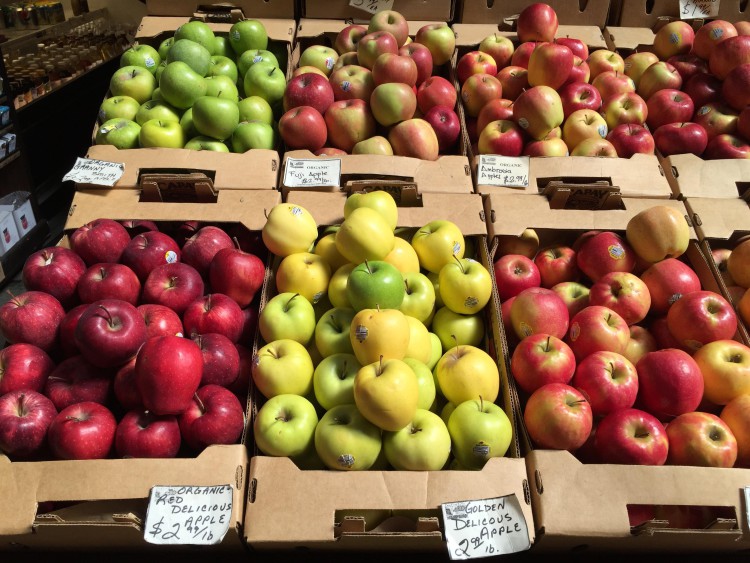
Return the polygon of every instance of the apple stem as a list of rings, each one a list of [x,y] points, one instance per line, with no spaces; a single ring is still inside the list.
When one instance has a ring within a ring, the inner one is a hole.
[[[131,76],[132,77],[134,78],[135,77],[137,73],[136,69],[133,69]]]
[[[276,67],[273,67],[268,73],[269,78],[271,75],[272,77],[272,75],[276,69]]]
[[[404,280],[405,288],[405,292],[407,295],[411,295],[411,293],[407,279]]]
[[[105,306],[101,305],[98,305],[98,308],[104,311],[109,325],[111,328],[113,325],[113,321],[112,317],[110,313]]]
[[[197,394],[198,393],[194,393],[194,398],[199,407],[200,410],[202,414],[205,414],[206,410],[204,403],[201,400]]]
[[[288,301],[285,306],[284,311],[284,312],[288,312],[290,304],[291,304],[292,300],[298,296],[299,296],[299,293],[295,293]]]
[[[79,422],[80,422],[80,419],[77,417],[68,415],[68,416],[65,417],[66,420],[73,420]]]
[[[454,341],[456,345],[456,352],[458,353],[460,352],[459,347],[459,343],[457,338],[455,334],[451,334],[451,337]]]
[[[378,376],[382,375],[383,369],[383,355],[381,354],[379,358],[379,366],[377,372],[377,376]]]
[[[346,379],[347,370],[348,366],[348,362],[344,360],[343,368],[340,374],[339,375],[339,379],[342,381]]]
[[[422,431],[422,428],[416,428],[412,426],[410,430],[411,435],[412,434],[415,434]]]
[[[198,334],[194,334],[193,336],[192,334],[192,338],[201,350],[203,349],[202,346],[202,335]]]
[[[25,393],[24,393],[19,396],[18,407],[18,414],[21,418],[22,417],[26,416],[28,413],[26,406],[26,397]]]
[[[635,435],[636,438],[645,438],[649,436],[651,434],[647,431],[643,431],[641,432],[637,432]]]
[[[372,274],[373,273],[369,265],[369,263],[367,259],[365,259],[365,265],[368,272],[368,273]]]
[[[453,257],[457,262],[463,274],[466,274],[466,271],[461,261],[456,255],[457,254],[452,254]]]
[[[379,304],[376,303],[376,309],[379,313],[380,311]]]
[[[480,404],[480,411],[484,412],[483,411],[483,398],[480,394],[479,396]]]
[[[549,352],[550,350],[550,343],[551,335],[547,337],[545,348],[545,352]]]
[[[235,248],[241,251],[240,244],[237,237],[235,235],[232,239],[235,245]]]

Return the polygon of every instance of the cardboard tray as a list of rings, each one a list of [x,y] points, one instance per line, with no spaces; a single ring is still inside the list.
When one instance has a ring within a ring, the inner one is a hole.
[[[679,0],[619,0],[612,4],[610,22],[615,25],[625,27],[651,27],[660,19],[680,19]],[[719,6],[719,16],[715,18],[734,22],[750,19],[747,3],[742,0],[722,0]],[[742,11],[743,2],[746,7]]]
[[[463,0],[460,14],[455,21],[462,23],[484,23],[489,22],[510,24],[524,8],[534,2],[530,0]],[[547,0],[547,3],[556,11],[560,24],[567,25],[594,26],[600,28],[605,26],[610,6],[609,0],[588,0],[584,2],[572,2],[568,0]]]
[[[531,523],[525,470],[514,427],[514,438],[506,457],[491,459],[480,472],[446,471],[430,472],[377,471],[341,472],[322,470],[300,470],[287,458],[276,458],[257,455],[251,461],[244,533],[250,547],[259,550],[279,549],[437,551],[445,549],[440,518],[440,503],[516,494],[521,504],[527,522]],[[420,206],[399,207],[399,226],[420,227],[436,217],[454,221],[465,235],[475,237],[479,260],[487,267],[491,267],[486,242],[486,225],[481,198],[473,194],[449,194],[423,193]],[[342,223],[345,193],[291,192],[287,201],[296,203],[310,211],[320,226]],[[496,290],[493,283],[493,297],[488,308],[488,346],[500,356],[501,395],[497,399],[509,415],[514,413],[514,390],[508,382],[504,359],[507,352],[496,328],[500,322]],[[289,498],[295,498],[295,510],[289,510]],[[271,282],[263,293],[274,291]]]
[[[202,18],[211,20],[217,17],[244,18],[269,18],[292,19],[296,18],[295,9],[295,0],[239,0],[203,2],[199,0],[192,1],[176,0],[146,0],[147,15],[160,16],[176,16],[191,17],[195,15]]]
[[[368,4],[367,0],[327,0],[323,2],[319,0],[301,0],[301,17],[305,18],[326,19],[330,18],[351,20],[357,23],[368,23],[372,15],[366,8]],[[421,20],[426,16],[444,21],[453,21],[456,0],[393,0],[392,10],[399,12],[408,20]]]

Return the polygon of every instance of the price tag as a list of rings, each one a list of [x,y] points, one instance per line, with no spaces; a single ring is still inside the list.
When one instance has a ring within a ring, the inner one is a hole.
[[[371,14],[375,14],[381,11],[389,10],[393,9],[394,0],[350,0],[348,5],[363,10]]]
[[[151,489],[143,538],[149,543],[165,545],[212,545],[220,543],[228,531],[232,514],[233,492],[231,485],[217,486],[155,486]]]
[[[516,494],[502,497],[442,504],[442,509],[445,533],[449,555],[452,560],[463,560],[515,553],[529,549],[531,545],[526,521]]]
[[[124,172],[124,164],[84,158],[79,157],[71,170],[63,177],[63,181],[71,180],[77,183],[107,186],[113,186],[122,176]]]
[[[318,187],[339,186],[341,174],[341,159],[296,159],[288,158],[286,162],[283,184],[288,187]]]
[[[491,185],[505,187],[527,188],[529,184],[529,157],[509,157],[497,155],[480,155],[478,167],[478,177],[477,182],[481,185]]]
[[[708,18],[713,18],[719,15],[720,0],[679,0],[680,19]]]

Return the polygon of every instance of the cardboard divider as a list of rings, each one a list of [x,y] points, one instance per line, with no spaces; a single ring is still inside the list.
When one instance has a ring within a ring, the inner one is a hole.
[[[372,3],[365,0],[327,0],[323,2],[316,0],[300,0],[302,18],[326,19],[330,18],[351,20],[356,23],[368,23],[373,14],[366,8]],[[457,0],[393,0],[390,9],[399,12],[408,20],[420,20],[426,16],[445,21],[453,21]]]
[[[510,27],[517,16],[524,8],[533,3],[529,0],[463,0],[460,14],[456,21],[466,24],[483,23],[487,22],[502,23]],[[564,25],[576,25],[593,26],[601,28],[605,26],[610,6],[609,0],[547,0],[546,3],[550,5],[556,12],[560,23]]]
[[[271,18],[292,19],[296,18],[295,9],[295,0],[233,0],[227,2],[212,0],[206,1],[196,0],[192,1],[176,0],[146,0],[146,8],[148,15],[163,16],[174,16],[191,17],[195,15],[203,16],[213,13],[231,14],[233,12],[239,12],[241,19],[248,18]]]
[[[660,20],[667,20],[680,19],[680,0],[621,0],[613,4],[610,21],[621,27],[651,27]],[[750,10],[745,0],[721,0],[718,9],[718,19],[734,22],[750,19]]]

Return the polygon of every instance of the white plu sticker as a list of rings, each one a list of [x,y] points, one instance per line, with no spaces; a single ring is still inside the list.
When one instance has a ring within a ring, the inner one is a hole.
[[[680,19],[711,18],[719,16],[720,0],[679,0]]]
[[[496,155],[480,155],[478,166],[478,184],[508,187],[525,188],[529,187],[529,157],[525,156],[521,157],[511,157]]]
[[[350,0],[349,5],[372,14],[375,14],[381,11],[389,10],[393,9],[394,0]]]
[[[286,162],[283,182],[286,187],[318,187],[339,186],[341,173],[341,159],[296,159],[288,158]]]
[[[229,484],[216,486],[155,486],[151,489],[144,531],[144,538],[148,543],[166,545],[214,545],[220,543],[229,529],[232,511],[233,497],[233,489]]]
[[[105,186],[113,186],[122,176],[124,172],[124,164],[91,159],[82,158],[78,157],[72,169],[63,177],[63,181],[72,181],[76,183],[100,185]]]
[[[444,529],[449,556],[453,560],[461,560],[488,557],[519,552],[530,549],[530,542],[527,523],[516,495],[512,494],[504,497],[448,503],[441,505],[443,515]]]

